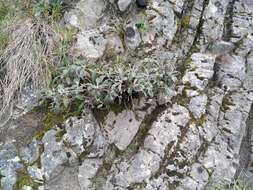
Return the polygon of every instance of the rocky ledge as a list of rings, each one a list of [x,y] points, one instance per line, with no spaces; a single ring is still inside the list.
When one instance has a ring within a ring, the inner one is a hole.
[[[129,189],[154,190],[192,190],[213,189],[226,180],[231,182],[236,178],[246,178],[248,184],[253,188],[253,89],[253,3],[249,0],[191,0],[185,1],[181,0],[165,1],[160,0],[138,1],[119,0],[119,2],[98,0],[81,0],[65,16],[65,23],[78,28],[77,41],[73,48],[73,55],[95,60],[118,54],[135,61],[148,54],[153,58],[173,64],[180,73],[176,82],[171,88],[169,95],[162,94],[156,99],[135,99],[131,108],[110,109],[106,111],[85,109],[81,115],[69,117],[55,125],[43,125],[42,116],[34,110],[13,120],[0,130],[0,186],[2,190],[20,189],[27,190],[33,189],[58,190],[125,190]],[[126,35],[122,38],[114,26],[121,26]],[[146,29],[140,32],[140,22],[146,23]],[[50,118],[56,120],[58,116]]]

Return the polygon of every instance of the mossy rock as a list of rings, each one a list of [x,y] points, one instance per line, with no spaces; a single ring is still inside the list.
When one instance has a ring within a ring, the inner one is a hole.
[[[56,126],[59,126],[63,124],[65,120],[66,120],[70,117],[77,117],[81,115],[81,111],[83,110],[78,109],[76,109],[80,107],[81,102],[77,101],[75,102],[74,102],[67,108],[63,107],[59,110],[54,110],[50,109],[50,104],[47,102],[33,109],[32,112],[39,112],[43,114],[44,114],[44,116],[41,121],[42,128],[35,134],[35,138],[38,140],[42,140],[43,137],[46,132]],[[64,131],[60,131],[56,138],[59,140],[64,134]]]
[[[23,188],[21,187],[28,186],[32,187],[33,190],[37,190],[40,185],[40,184],[36,182],[24,171],[17,171],[17,181],[14,187],[13,186],[13,190],[20,190]]]
[[[234,104],[229,96],[225,96],[223,99],[221,109],[221,111],[225,112],[229,110],[230,108],[230,106],[234,106],[236,104]]]

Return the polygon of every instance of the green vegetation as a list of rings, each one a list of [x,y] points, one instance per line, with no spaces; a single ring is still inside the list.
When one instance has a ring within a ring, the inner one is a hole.
[[[9,40],[8,35],[8,34],[2,31],[0,33],[0,52],[4,50],[4,49],[7,45],[8,43],[8,38]]]
[[[56,126],[59,126],[63,124],[65,120],[69,118],[69,117],[80,116],[82,112],[83,107],[83,103],[79,101],[71,102],[73,103],[66,108],[64,107],[59,108],[59,110],[57,111],[53,109],[50,109],[50,106],[48,101],[44,101],[40,106],[35,107],[32,111],[33,112],[38,112],[43,114],[44,116],[41,120],[41,122],[42,128],[36,132],[35,137],[37,140],[41,140],[46,132]],[[64,132],[65,131],[59,131],[56,136],[57,140],[59,140],[62,136]]]
[[[70,56],[70,50],[76,39],[77,30],[74,28],[68,28],[57,23],[62,17],[64,13],[64,8],[62,0],[42,0],[34,2],[30,0],[19,1],[17,9],[24,11],[23,17],[11,24],[12,29],[6,31],[6,35],[1,35],[0,40],[4,53],[0,55],[0,59],[4,64],[0,70],[4,79],[4,89],[0,89],[2,97],[0,101],[3,105],[0,111],[0,115],[11,107],[11,100],[17,95],[17,91],[22,90],[23,86],[29,83],[38,86],[42,92],[44,100],[51,100],[54,110],[58,110],[67,108],[75,102],[82,101],[86,105],[98,108],[116,103],[120,103],[131,100],[135,96],[155,97],[161,91],[167,91],[172,83],[173,70],[169,64],[160,63],[155,60],[151,61],[144,61],[137,63],[127,63],[118,59],[112,63],[104,64],[100,64],[82,59],[76,59]],[[10,10],[4,4],[0,10],[0,18],[4,19]],[[145,23],[140,22],[136,26],[141,32],[146,29]],[[119,27],[119,32],[123,32]],[[15,76],[12,75],[15,70]]]
[[[2,3],[0,5],[0,21],[1,21],[5,18],[9,11],[9,8],[6,4]]]
[[[14,7],[12,7],[7,3],[0,2],[0,53],[5,49],[8,43],[9,39],[8,30],[7,32],[6,27],[8,27],[9,22],[11,22],[11,17],[14,16]]]
[[[253,187],[246,182],[247,181],[241,180],[238,179],[231,183],[225,181],[217,185],[218,184],[214,184],[212,188],[212,190],[252,190],[253,188]]]
[[[131,99],[132,96],[137,95],[143,95],[147,97],[153,97],[161,90],[167,91],[172,82],[171,79],[172,72],[166,65],[156,62],[147,62],[131,64],[128,64],[118,61],[112,64],[106,65],[100,65],[91,62],[76,60],[64,59],[63,65],[58,68],[51,85],[51,90],[45,92],[46,97],[52,99],[55,106],[59,107],[63,105],[66,107],[73,101],[78,100],[84,101],[87,105],[94,105],[98,107],[111,104],[116,101],[121,102],[125,99]]]
[[[27,172],[22,171],[18,171],[17,174],[17,181],[13,189],[14,190],[20,190],[25,186],[29,186],[33,188],[34,189],[38,189],[39,185],[39,184],[34,181],[27,173]]]
[[[146,24],[143,22],[138,22],[140,23],[136,23],[136,25],[137,29],[141,32],[143,32],[147,30]]]
[[[61,130],[59,130],[55,136],[56,138],[56,142],[60,142],[61,141],[63,137],[66,132],[67,131]]]
[[[13,1],[0,3],[0,72],[1,79],[0,94],[0,109],[0,117],[11,109],[13,101],[10,101],[19,94],[18,91],[22,90],[23,86],[30,84],[37,86],[42,89],[47,88],[47,87],[52,79],[51,73],[57,65],[55,63],[60,61],[62,57],[64,57],[67,50],[70,39],[76,33],[71,29],[67,29],[56,22],[63,14],[63,10],[62,1],[56,0],[44,1],[46,0],[41,0],[36,3],[30,0],[19,0],[12,2]]]
[[[68,57],[68,54],[69,50],[73,44],[76,38],[77,29],[75,28],[68,28],[61,26],[57,25],[54,25],[54,30],[55,34],[54,39],[55,40],[57,45],[56,46],[54,50],[54,56],[56,56],[59,60],[60,63],[64,62],[64,59]]]
[[[234,106],[235,105],[232,101],[231,99],[227,94],[223,99],[221,109],[224,113],[225,112],[230,109],[230,106]]]
[[[49,20],[50,19],[54,20],[58,20],[62,17],[64,9],[63,6],[62,0],[52,0],[48,1],[44,0],[40,0],[40,1],[34,4],[32,10],[34,16],[37,17]]]

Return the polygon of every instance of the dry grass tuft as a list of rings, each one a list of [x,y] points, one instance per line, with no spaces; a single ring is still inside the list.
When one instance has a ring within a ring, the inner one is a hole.
[[[4,51],[0,56],[0,121],[0,127],[4,125],[5,122],[1,121],[2,120],[6,121],[10,118],[12,114],[13,100],[18,97],[19,93],[26,84],[31,84],[39,88],[43,85],[41,81],[47,81],[47,77],[50,77],[48,66],[47,64],[53,50],[54,43],[52,39],[53,31],[51,27],[45,23],[33,23],[32,20],[27,19],[25,21],[14,24],[13,27],[8,28],[8,32],[10,33],[10,40],[7,46]]]

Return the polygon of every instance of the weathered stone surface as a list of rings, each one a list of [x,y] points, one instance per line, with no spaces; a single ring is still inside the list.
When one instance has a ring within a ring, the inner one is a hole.
[[[66,134],[64,134],[63,139],[64,142],[67,143],[76,154],[79,155],[83,152],[84,152],[86,148],[90,146],[93,142],[95,133],[95,127],[92,116],[88,115],[84,118],[78,120],[77,118],[70,118],[70,119],[66,121],[65,126]]]
[[[1,145],[0,143],[0,175],[1,185],[0,187],[4,190],[12,190],[17,180],[17,176],[16,171],[22,168],[23,167],[17,154],[17,150],[14,145],[10,142],[6,142],[8,143]]]
[[[125,50],[124,49],[123,42],[122,44],[122,40],[117,34],[111,33],[113,34],[108,34],[106,37],[107,41],[105,53],[105,55],[109,57],[110,56],[112,56],[116,54],[116,55],[124,53]]]
[[[119,0],[118,3],[119,10],[123,12],[128,8],[131,3],[132,0]]]
[[[205,95],[202,95],[198,96],[191,98],[189,105],[189,110],[192,112],[194,117],[198,119],[205,114],[207,101],[207,96]]]
[[[204,37],[206,41],[210,43],[211,42],[216,40],[220,40],[222,38],[224,27],[224,22],[225,16],[229,1],[225,0],[218,1],[214,0],[210,0],[206,8],[205,9],[203,17],[204,21],[202,31],[204,33]]]
[[[67,22],[68,23],[74,26],[84,30],[92,28],[96,25],[99,18],[102,17],[102,13],[105,7],[105,1],[101,0],[82,0],[76,4],[76,9],[71,10],[70,12],[65,15],[65,19]]]
[[[47,180],[49,180],[58,175],[64,170],[64,166],[62,166],[68,162],[68,158],[66,153],[63,151],[61,143],[56,141],[56,137],[57,131],[55,130],[49,130],[44,136],[42,140],[42,141],[44,145],[44,151],[41,156],[41,160],[42,170],[44,175]]]
[[[104,123],[105,130],[108,136],[110,142],[115,144],[120,150],[122,150],[126,149],[128,145],[129,145],[136,134],[140,126],[140,125],[144,118],[145,114],[144,112],[135,112],[131,110],[124,110],[120,113],[115,114],[113,111],[108,114]]]
[[[77,35],[77,42],[75,47],[73,51],[76,56],[81,56],[92,59],[95,59],[100,57],[103,56],[106,46],[107,41],[106,40],[101,33],[97,30],[85,30]]]
[[[23,185],[22,190],[32,190],[32,187],[28,186],[24,186]]]
[[[71,117],[60,126],[54,126],[46,132],[42,139],[42,143],[33,139],[34,130],[26,127],[39,125],[28,117],[23,117],[26,122],[17,122],[13,125],[9,125],[9,129],[0,134],[0,171],[1,189],[10,190],[17,180],[16,171],[22,167],[20,160],[30,164],[26,169],[33,180],[41,182],[41,188],[51,190],[65,189],[82,190],[90,189],[113,190],[141,189],[148,190],[173,190],[212,189],[224,179],[232,181],[242,171],[246,171],[247,177],[242,177],[252,185],[253,140],[252,125],[253,82],[253,43],[252,32],[253,18],[252,13],[253,7],[251,1],[206,0],[190,1],[177,0],[171,1],[149,0],[147,6],[140,8],[130,1],[81,0],[77,3],[75,8],[65,15],[65,20],[69,24],[78,28],[77,40],[73,48],[73,55],[87,59],[95,59],[98,64],[110,63],[117,58],[131,62],[145,64],[146,60],[155,60],[159,63],[164,63],[175,68],[178,74],[173,81],[174,85],[169,89],[170,93],[165,96],[162,90],[157,98],[152,100],[143,98],[138,101],[134,99],[132,109],[126,108],[116,114],[110,110],[108,115],[94,115],[104,117],[102,121],[97,122],[91,111],[84,112],[80,118]],[[31,185],[27,184],[22,188],[29,189]],[[26,137],[29,132],[31,138]]]
[[[171,143],[175,144],[178,140],[178,136],[180,136],[180,127],[185,127],[189,119],[189,113],[187,109],[181,106],[175,105],[172,110],[173,111],[164,112],[160,119],[159,120],[153,124],[153,128],[149,131],[149,133],[144,142],[144,148],[151,150],[162,157],[164,157],[166,147]]]
[[[151,1],[149,6],[152,8],[146,11],[147,17],[151,19],[150,26],[155,32],[158,37],[156,40],[157,42],[160,46],[159,48],[164,45],[170,45],[171,42],[174,36],[177,29],[176,20],[174,12],[170,3],[166,1]]]
[[[92,181],[93,176],[94,178],[99,168],[102,164],[102,160],[98,159],[86,159],[79,168],[78,180],[80,185],[82,189],[91,189]]]
[[[73,166],[71,167],[65,167],[63,171],[59,174],[61,175],[56,176],[54,179],[47,182],[44,187],[41,187],[41,189],[46,190],[67,190],[82,190],[78,182],[78,168],[77,166]]]
[[[224,41],[217,41],[215,42],[211,45],[210,50],[212,53],[220,55],[224,54],[229,53],[235,48],[235,45],[233,43]]]
[[[33,166],[29,166],[27,167],[27,171],[29,175],[29,177],[30,175],[32,179],[36,180],[43,181],[43,174],[41,170],[42,169],[37,168],[39,167]]]
[[[139,32],[135,26],[131,24],[130,24],[126,26],[125,30],[124,39],[126,46],[130,49],[136,49],[139,45],[141,42],[141,37]]]
[[[206,54],[196,53],[192,55],[191,58],[190,62],[188,63],[190,68],[189,69],[186,73],[182,79],[183,83],[187,85],[188,84],[190,84],[191,87],[195,87],[201,90],[203,90],[206,86],[208,83],[208,79],[209,81],[212,77],[214,73],[213,69],[214,65],[214,56],[209,54]]]
[[[29,145],[25,147],[21,147],[20,150],[19,154],[22,160],[29,164],[33,163],[38,159],[40,155],[39,151],[40,147],[39,142],[35,139],[33,139],[33,140]]]

